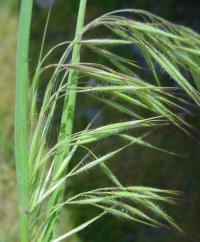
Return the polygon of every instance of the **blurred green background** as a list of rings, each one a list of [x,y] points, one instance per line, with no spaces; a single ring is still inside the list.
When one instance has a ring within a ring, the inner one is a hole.
[[[181,234],[173,230],[165,229],[154,229],[138,224],[128,222],[108,216],[100,220],[71,240],[78,242],[153,242],[176,242],[180,240],[184,242],[195,241],[200,241],[200,158],[199,130],[195,130],[193,134],[194,138],[190,138],[174,127],[170,126],[156,131],[148,140],[154,144],[182,154],[185,158],[179,158],[155,151],[135,146],[129,149],[125,154],[110,162],[110,165],[124,184],[152,186],[183,191],[184,194],[177,207],[169,208],[170,212],[185,232],[185,234]],[[19,3],[14,0],[1,0],[0,13],[0,94],[1,98],[0,105],[0,241],[18,242],[17,204],[13,152],[13,122],[15,78],[15,51]],[[87,22],[106,12],[121,8],[141,8],[152,12],[176,23],[191,27],[200,32],[200,0],[194,0],[121,0],[88,0]],[[52,14],[45,47],[46,50],[57,43],[73,38],[79,0],[55,0],[53,7]],[[31,39],[30,62],[31,66],[30,75],[34,71],[48,10],[48,0],[35,0],[33,18]],[[73,192],[85,190],[89,187],[104,186],[109,184],[100,171],[96,171],[77,178],[69,185],[68,189]],[[78,129],[88,123],[93,115],[101,108],[95,103],[90,103],[86,100],[78,100],[79,111],[77,111],[75,128]],[[84,209],[77,207],[66,211],[67,227],[64,229],[68,229],[74,224],[79,224],[92,216],[96,212],[89,207]],[[200,129],[200,110],[193,108],[194,115],[188,118],[191,124]],[[112,118],[111,110],[105,110],[97,122],[103,122]],[[99,149],[105,152],[111,146],[113,142],[103,143]],[[104,37],[104,32],[97,32],[97,37]],[[58,115],[55,119],[55,130],[57,123]],[[52,61],[58,57],[58,52],[57,56],[53,56]]]

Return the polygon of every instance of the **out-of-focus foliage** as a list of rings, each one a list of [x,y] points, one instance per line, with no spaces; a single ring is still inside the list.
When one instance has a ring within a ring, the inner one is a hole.
[[[1,98],[0,107],[0,161],[7,160],[5,161],[12,159],[13,143],[13,127],[14,109],[15,87],[15,78],[14,74],[15,66],[15,55],[16,39],[17,19],[18,19],[16,11],[14,11],[13,2],[15,1],[6,1],[1,3],[0,14],[0,23],[1,21],[0,30],[0,64],[1,68],[0,77],[0,94]]]
[[[18,232],[17,234],[18,226],[18,219],[17,196],[15,171],[11,165],[4,162],[3,161],[0,165],[0,175],[1,173],[0,180],[0,241],[3,242],[17,242],[18,240]]]
[[[0,241],[4,242],[11,241],[16,242],[18,237],[16,232],[18,228],[17,223],[18,219],[17,216],[17,194],[15,181],[16,179],[13,164],[13,128],[15,88],[15,78],[14,74],[15,66],[15,50],[16,42],[17,22],[18,18],[17,13],[15,8],[16,2],[14,1],[4,0],[1,2],[0,13],[0,63],[1,68],[0,75],[0,94],[1,98],[0,105],[0,175]]]

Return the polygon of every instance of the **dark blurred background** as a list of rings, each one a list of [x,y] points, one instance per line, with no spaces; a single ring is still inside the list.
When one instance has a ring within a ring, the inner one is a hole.
[[[160,152],[137,146],[132,147],[124,154],[111,161],[109,165],[125,185],[140,185],[179,190],[184,192],[177,207],[169,207],[168,210],[186,234],[181,234],[172,229],[153,229],[146,226],[125,221],[108,216],[95,223],[79,234],[73,241],[78,242],[176,242],[180,240],[184,242],[200,242],[200,158],[199,130],[191,130],[193,138],[188,136],[172,125],[155,131],[147,140],[158,146],[182,154],[184,158],[173,156]],[[17,227],[16,194],[13,154],[13,137],[14,69],[15,47],[19,5],[13,0],[1,0],[0,15],[0,63],[1,67],[0,76],[0,93],[1,97],[0,108],[0,231],[0,241],[17,241],[16,231]],[[106,12],[122,8],[135,8],[144,9],[176,23],[191,27],[200,33],[200,0],[161,0],[88,0],[86,23]],[[73,38],[78,8],[79,0],[55,0],[53,5],[51,19],[47,35],[46,50],[56,44]],[[48,11],[49,0],[35,0],[32,26],[30,62],[31,68],[30,72],[33,73],[37,60],[43,31]],[[108,186],[109,182],[100,171],[96,170],[75,179],[69,184],[68,188],[73,194],[90,188]],[[76,118],[75,129],[79,129],[85,126],[102,107],[94,101],[94,103],[82,97],[78,99],[78,108],[76,112]],[[90,207],[78,207],[67,210],[69,224],[79,224],[92,217],[97,212]],[[186,118],[195,128],[200,128],[200,109],[193,107],[194,115]],[[106,108],[97,121],[103,123],[114,118],[121,118],[112,113],[110,109]],[[112,139],[99,145],[99,152],[107,152],[112,146]],[[99,37],[105,37],[104,31],[94,33]],[[52,57],[52,62],[56,61],[60,54],[59,52]],[[59,114],[55,119],[55,130],[60,118]],[[83,58],[87,58],[87,53],[83,52]]]

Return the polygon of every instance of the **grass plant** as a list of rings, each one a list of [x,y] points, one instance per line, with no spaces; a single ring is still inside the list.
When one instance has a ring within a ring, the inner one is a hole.
[[[47,24],[44,33],[38,64],[32,79],[29,83],[28,59],[31,18],[33,0],[22,0],[19,27],[16,72],[16,108],[15,131],[15,148],[19,195],[19,201],[21,236],[21,242],[56,242],[61,241],[84,229],[89,225],[107,214],[111,214],[121,218],[155,227],[163,227],[170,226],[181,231],[178,225],[165,211],[160,208],[160,204],[175,204],[179,192],[143,186],[126,186],[115,176],[109,167],[109,161],[128,148],[137,145],[167,152],[165,148],[156,147],[146,141],[146,136],[150,135],[153,129],[165,126],[171,123],[175,125],[184,132],[189,133],[190,126],[184,119],[184,115],[189,113],[188,108],[189,102],[200,105],[199,83],[200,47],[200,35],[189,28],[173,24],[144,10],[129,9],[114,11],[97,18],[84,26],[87,0],[81,0],[77,20],[77,26],[74,40],[61,43],[56,45],[45,54],[43,53]],[[98,115],[82,130],[74,131],[74,113],[79,111],[76,102],[77,95],[93,98],[104,105],[111,107],[114,112],[123,114],[126,120],[109,123],[93,128],[92,124]],[[94,217],[70,231],[60,235],[59,230],[60,214],[65,207],[88,205],[95,207],[99,213]],[[71,195],[67,185],[70,180],[80,174],[86,174],[92,170],[94,173],[97,168],[101,168],[106,177],[112,181],[113,186],[94,189],[77,194]],[[124,144],[99,156],[94,153],[90,148],[92,144],[102,143],[111,137],[116,137],[123,140]],[[53,120],[57,107],[58,101],[64,100],[62,117],[56,144],[51,146],[48,141],[53,129]],[[107,65],[94,62],[82,62],[81,55],[81,46],[106,60]],[[41,106],[38,105],[39,85],[45,72],[52,69],[52,75],[47,84]],[[145,62],[145,67],[135,58],[118,55],[116,49],[121,47],[135,50]],[[94,29],[104,27],[109,33],[107,38],[87,39],[88,33]],[[57,63],[46,64],[49,57],[61,46],[66,47]],[[172,87],[165,86],[162,82],[160,70],[174,83]],[[82,160],[76,160],[76,154],[81,149],[85,150]],[[147,70],[150,78],[146,80],[142,74]],[[138,136],[137,130],[141,130],[142,134]],[[182,97],[179,93],[184,94],[188,99]],[[93,85],[87,80],[93,79]],[[64,189],[69,196],[64,196]],[[67,61],[71,57],[71,62]]]

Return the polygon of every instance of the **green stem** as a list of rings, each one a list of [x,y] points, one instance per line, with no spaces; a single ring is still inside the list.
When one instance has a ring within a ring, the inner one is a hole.
[[[29,242],[28,216],[28,203],[29,199],[28,192],[28,132],[28,91],[29,79],[28,64],[29,48],[30,28],[31,24],[32,10],[33,0],[21,0],[21,7],[19,23],[18,36],[17,48],[16,61],[16,96],[15,119],[15,152],[16,166],[18,186],[19,196],[19,206],[20,226],[20,230],[21,242]]]
[[[70,139],[73,129],[74,114],[76,102],[76,91],[69,93],[67,91],[65,97],[63,110],[60,129],[59,134],[59,142],[64,138]],[[78,15],[76,30],[75,39],[76,42],[80,42],[82,38],[80,32],[84,25],[85,16],[86,10],[87,0],[80,0],[79,10]],[[66,145],[65,147],[62,147],[57,150],[54,173],[58,170],[64,158],[70,151],[70,147]],[[68,88],[72,90],[76,90],[77,85],[78,81],[78,71],[70,69],[68,77]],[[56,205],[58,201],[62,200],[63,190],[64,192],[64,185],[62,188],[57,190],[51,197],[49,201],[49,208],[50,210]],[[80,54],[81,46],[79,43],[75,43],[73,48],[72,55],[72,59],[71,64],[78,64],[80,61]],[[48,227],[51,230],[53,230],[51,236],[55,237],[59,218],[57,213],[53,214]],[[44,241],[48,241],[49,235],[45,239]],[[67,166],[65,170],[67,173]]]
[[[70,94],[65,97],[62,117],[60,131],[59,136],[60,141],[64,138],[70,138],[71,135],[73,130],[73,125],[74,115],[76,100],[76,90],[78,79],[78,72],[75,70],[71,69],[69,72],[68,83],[68,88],[72,90],[74,90],[74,92],[70,92]],[[79,42],[81,41],[82,37],[80,34],[80,32],[84,25],[84,23],[86,8],[87,0],[81,0],[80,3],[78,17],[76,31],[76,41]],[[71,64],[78,64],[80,61],[80,53],[81,45],[77,43],[74,46],[72,54],[72,60]],[[65,155],[68,154],[69,150],[70,150],[69,146],[66,148],[62,149],[58,151],[57,159],[56,163],[59,167]]]

